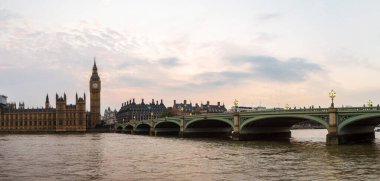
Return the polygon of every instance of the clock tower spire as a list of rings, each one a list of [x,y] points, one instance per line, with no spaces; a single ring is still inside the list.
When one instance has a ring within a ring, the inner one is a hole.
[[[94,58],[94,63],[92,71],[92,74],[89,82],[90,96],[90,120],[88,124],[87,123],[87,128],[95,128],[97,124],[98,125],[99,125],[101,120],[100,109],[100,100],[101,86],[101,82],[100,78],[98,74],[95,57]]]

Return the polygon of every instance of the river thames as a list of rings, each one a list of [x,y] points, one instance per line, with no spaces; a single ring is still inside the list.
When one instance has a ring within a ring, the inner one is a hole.
[[[376,133],[377,138],[373,144],[346,145],[340,146],[325,146],[325,140],[326,130],[292,130],[293,138],[289,141],[234,141],[218,139],[188,139],[169,137],[155,137],[110,133],[76,134],[8,135],[0,135],[0,180],[353,180],[380,180],[380,134]]]

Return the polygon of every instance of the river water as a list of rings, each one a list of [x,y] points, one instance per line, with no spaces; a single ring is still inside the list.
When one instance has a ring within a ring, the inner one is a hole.
[[[0,180],[177,180],[299,180],[380,180],[380,134],[376,133],[377,140],[372,144],[333,146],[325,146],[325,140],[326,130],[293,130],[292,134],[293,138],[289,141],[235,141],[212,139],[189,139],[161,137],[154,137],[111,133],[75,134],[71,135],[59,134],[27,135],[0,135]]]

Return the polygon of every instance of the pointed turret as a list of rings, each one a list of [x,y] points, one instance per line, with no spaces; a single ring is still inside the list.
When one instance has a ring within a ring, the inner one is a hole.
[[[94,59],[93,71],[97,71],[96,60],[95,56]]]
[[[45,108],[46,109],[48,109],[50,106],[48,94],[46,95]]]
[[[94,56],[94,65],[93,66],[91,80],[94,81],[100,81],[99,74],[98,76],[96,61]]]

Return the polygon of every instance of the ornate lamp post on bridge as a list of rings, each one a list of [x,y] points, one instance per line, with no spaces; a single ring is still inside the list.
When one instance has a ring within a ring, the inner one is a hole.
[[[334,108],[334,99],[336,96],[336,92],[333,90],[331,90],[329,94],[329,98],[330,97],[332,101],[331,106],[331,108]]]
[[[369,100],[367,104],[369,108],[370,107],[373,107],[373,103],[372,100]]]
[[[233,103],[235,108],[235,112],[237,112],[238,104],[238,100],[236,98]]]
[[[290,108],[289,104],[286,104],[285,106],[285,110],[290,110]]]

